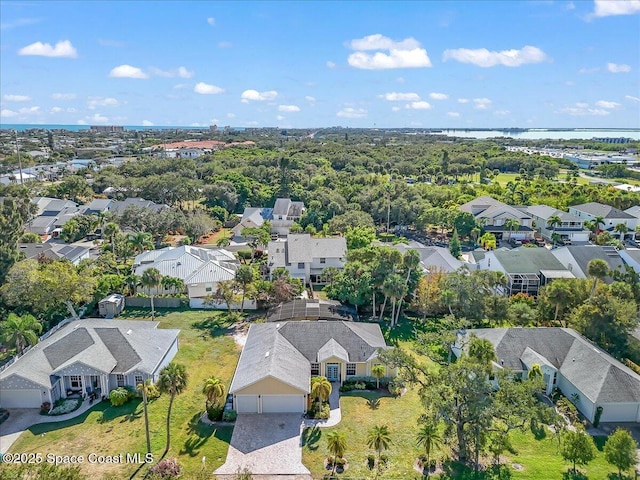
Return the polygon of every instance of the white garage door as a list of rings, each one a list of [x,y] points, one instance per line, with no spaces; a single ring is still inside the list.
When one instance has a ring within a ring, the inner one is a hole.
[[[304,395],[262,395],[262,413],[300,413],[304,412]]]
[[[258,413],[258,395],[237,395],[235,398],[235,408],[238,413]]]
[[[618,403],[620,404],[604,404],[602,414],[600,420],[602,422],[633,422],[637,421],[638,411],[638,403],[628,404]]]
[[[24,389],[8,390],[2,389],[0,392],[0,406],[4,408],[38,408],[41,406],[42,402],[40,390],[32,389]]]

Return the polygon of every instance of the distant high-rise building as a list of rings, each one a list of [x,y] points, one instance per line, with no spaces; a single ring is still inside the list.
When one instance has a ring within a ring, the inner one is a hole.
[[[124,126],[111,126],[103,125],[97,126],[94,125],[90,126],[90,131],[101,133],[123,132],[124,132]]]
[[[209,129],[211,133],[216,133],[218,129],[217,125],[212,125],[208,127],[210,128]]]

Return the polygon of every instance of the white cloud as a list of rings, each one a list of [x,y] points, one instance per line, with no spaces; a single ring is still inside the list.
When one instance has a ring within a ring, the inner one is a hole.
[[[314,102],[316,101],[315,97],[311,96],[306,96],[304,97],[306,101],[310,102]]]
[[[429,94],[429,97],[434,100],[447,100],[449,97],[449,95],[442,93],[433,92]]]
[[[276,119],[279,121],[281,121],[285,119],[285,117],[281,115],[277,115]]]
[[[332,69],[334,69],[336,67],[336,63],[332,61],[327,61],[326,64],[327,68]]]
[[[92,123],[99,124],[105,124],[109,122],[109,118],[105,116],[98,113],[93,114],[95,115],[88,117],[90,116],[88,116],[84,118]]]
[[[274,90],[261,92],[256,90],[250,89],[244,91],[241,95],[241,100],[243,103],[247,103],[250,101],[272,101],[278,96],[278,92]]]
[[[154,123],[148,120],[143,120],[141,124],[143,126],[154,126]]]
[[[574,10],[576,8],[575,4],[571,1],[567,3],[564,8],[566,9],[564,10]]]
[[[606,109],[615,109],[621,106],[621,104],[616,102],[600,100],[601,101],[597,101],[595,105],[598,107]]]
[[[92,110],[96,109],[97,107],[112,106],[117,106],[121,104],[117,99],[110,97],[105,98],[101,97],[89,97],[87,103],[87,107]]]
[[[379,98],[383,98],[388,101],[420,101],[420,96],[416,93],[410,92],[404,93],[394,92],[390,92],[379,96]]]
[[[631,71],[631,67],[629,65],[623,64],[607,63],[607,68],[609,72],[614,73],[627,73]]]
[[[4,109],[0,110],[0,118],[9,118],[17,116],[18,114],[17,112],[7,109]]]
[[[80,119],[79,121],[78,119],[76,123],[79,125],[86,125],[86,121]]]
[[[443,56],[443,61],[454,60],[463,63],[473,64],[480,67],[492,67],[497,65],[501,65],[509,67],[517,67],[526,64],[539,63],[545,61],[548,57],[541,49],[531,46],[524,46],[521,50],[515,49],[499,51],[490,51],[484,48],[480,49],[449,49],[444,51]]]
[[[510,114],[511,112],[508,110],[496,110],[495,112],[494,110],[494,115],[499,116],[505,116]]]
[[[389,50],[393,49],[410,50],[420,47],[420,43],[413,38],[408,38],[399,42],[396,42],[391,39],[380,34],[372,34],[359,39],[355,39],[349,42],[349,47],[353,50]]]
[[[227,116],[228,118],[232,119],[236,117],[236,115],[232,113],[228,113]]]
[[[625,98],[632,101],[639,102],[640,102],[640,98],[638,97],[627,95],[625,95]]]
[[[65,58],[77,58],[77,52],[69,40],[58,41],[54,46],[48,43],[36,42],[22,48],[18,51],[18,54],[24,56],[39,56]]]
[[[594,108],[589,106],[589,104],[583,102],[579,102],[571,106],[562,108],[555,113],[566,114],[572,116],[605,116],[610,114],[610,110],[603,108]]]
[[[360,108],[356,109],[352,107],[346,107],[336,113],[337,116],[343,118],[363,118],[367,116],[367,110]]]
[[[210,26],[214,26],[215,24],[215,18],[213,17],[209,17],[207,18],[207,22]]]
[[[456,118],[460,117],[460,113],[456,112],[447,112],[447,116],[451,117],[452,118]]]
[[[155,75],[162,77],[169,78],[177,77],[186,79],[191,78],[194,74],[194,72],[189,70],[185,66],[181,66],[176,69],[169,70],[165,71],[155,67],[151,67],[151,72]]]
[[[14,102],[19,102],[30,101],[31,97],[24,95],[5,94],[4,96],[3,94],[3,98],[5,101]]]
[[[148,74],[144,73],[140,68],[132,66],[127,64],[123,64],[112,69],[109,74],[109,77],[116,78],[125,78],[140,79],[144,79],[148,78]]]
[[[620,15],[632,15],[640,12],[640,0],[594,0],[594,14],[596,17],[600,17]]]
[[[428,102],[424,101],[415,101],[411,103],[406,105],[405,108],[409,109],[422,110],[427,110],[432,108],[432,107]]]
[[[172,88],[176,90],[180,90],[189,88],[189,84],[177,84],[172,87]]]
[[[349,65],[355,68],[371,70],[391,69],[400,68],[416,68],[431,67],[432,65],[427,53],[426,49],[422,48],[420,42],[412,38],[407,38],[401,41],[397,42],[380,34],[374,34],[350,41],[348,45],[351,49],[356,50],[355,53],[350,54],[348,58]],[[378,50],[372,54],[366,51]]]
[[[207,94],[207,95],[223,93],[225,90],[217,86],[209,84],[202,82],[198,82],[194,87],[194,92],[200,94]]]
[[[217,43],[217,47],[223,49],[230,48],[232,47],[232,43],[228,41],[221,41]]]
[[[73,107],[68,107],[66,110],[67,113],[76,113],[77,111],[77,109]]]
[[[390,109],[395,112],[402,110],[401,109],[401,107],[397,106],[394,106]]]
[[[40,107],[38,106],[33,106],[31,107],[23,107],[18,110],[17,114],[24,115],[36,114],[40,112]]]
[[[490,108],[493,101],[487,98],[475,98],[473,99],[474,107],[475,109],[484,110]]]
[[[470,100],[465,98],[460,98],[456,101],[458,101],[458,103],[465,104],[470,102]]]
[[[300,108],[296,105],[279,105],[278,108],[279,111],[284,112],[299,112],[300,110]]]
[[[77,97],[76,94],[70,93],[53,93],[51,96],[52,99],[57,100],[66,100],[66,101],[75,99]]]
[[[63,111],[63,108],[55,106],[51,109],[50,113],[54,114],[59,113]]]

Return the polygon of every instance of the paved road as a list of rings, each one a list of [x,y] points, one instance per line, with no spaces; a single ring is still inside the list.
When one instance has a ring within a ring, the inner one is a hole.
[[[215,475],[232,475],[246,468],[254,475],[287,475],[304,476],[298,478],[311,478],[309,470],[302,464],[301,427],[303,417],[299,414],[242,414],[237,417],[225,464],[215,471]]]

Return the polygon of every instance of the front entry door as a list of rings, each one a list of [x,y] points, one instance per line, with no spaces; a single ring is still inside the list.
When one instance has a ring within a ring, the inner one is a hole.
[[[340,377],[339,364],[328,364],[327,367],[327,379],[331,382],[336,381],[340,381]]]

